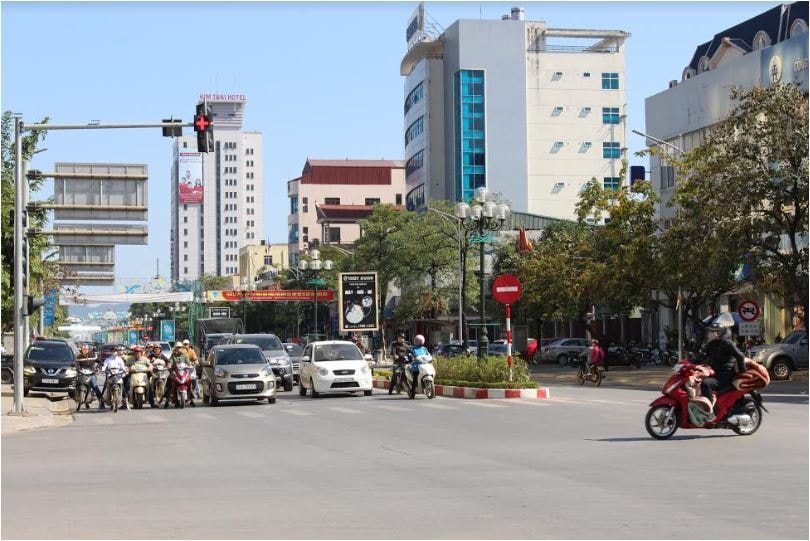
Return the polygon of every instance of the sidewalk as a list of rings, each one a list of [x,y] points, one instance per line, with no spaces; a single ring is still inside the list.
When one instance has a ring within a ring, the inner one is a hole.
[[[11,384],[3,384],[2,389],[0,422],[1,434],[5,436],[22,431],[50,428],[67,424],[73,421],[71,413],[72,409],[72,401],[60,393],[55,395],[52,400],[48,394],[32,393],[23,400],[25,411],[24,415],[7,415],[13,408],[13,390]]]

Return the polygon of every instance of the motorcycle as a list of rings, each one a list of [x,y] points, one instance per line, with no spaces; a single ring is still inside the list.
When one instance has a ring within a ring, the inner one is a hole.
[[[416,392],[423,392],[428,399],[435,398],[435,391],[434,380],[436,372],[432,364],[432,358],[429,354],[416,357],[410,356],[411,362],[406,365],[405,371],[408,396],[411,399],[415,398]],[[417,388],[414,390],[412,381],[415,376],[417,383]]]
[[[173,399],[175,407],[184,408],[187,400],[191,399],[191,404],[193,407],[193,398],[190,397],[191,371],[190,367],[186,363],[181,363],[174,368],[171,373],[173,388]]]
[[[123,394],[123,378],[125,374],[125,370],[118,368],[108,368],[105,373],[106,378],[105,385],[106,394],[104,395],[110,404],[113,412],[117,412],[122,402]]]
[[[77,411],[81,410],[83,404],[88,410],[94,399],[92,388],[90,382],[96,371],[93,367],[80,366],[77,371],[77,375],[76,390],[74,396],[77,406]]]
[[[148,368],[143,364],[137,363],[130,367],[130,400],[136,409],[142,409],[145,401],[148,397],[149,387],[149,381]]]
[[[767,410],[763,405],[763,399],[758,390],[767,386],[770,380],[767,370],[748,358],[745,362],[746,371],[735,378],[732,389],[717,394],[713,419],[711,404],[708,399],[697,394],[701,375],[709,376],[715,373],[710,368],[695,364],[686,359],[675,365],[675,373],[664,384],[661,391],[663,395],[651,403],[645,418],[645,428],[652,438],[662,440],[670,438],[679,427],[684,429],[705,428],[709,429],[716,428],[730,429],[739,435],[750,435],[758,430],[762,422],[762,412]]]
[[[404,389],[404,382],[406,381],[405,368],[405,363],[400,362],[398,363],[394,363],[389,383],[389,394],[395,393],[400,394]]]
[[[164,360],[162,358],[157,360],[153,360],[153,372],[150,379],[150,383],[155,403],[158,404],[163,401],[169,375],[169,371]]]
[[[592,382],[594,386],[600,386],[603,378],[602,367],[595,364],[588,366],[587,363],[587,355],[580,355],[578,358],[578,363],[577,382],[579,385],[583,385],[585,381]]]

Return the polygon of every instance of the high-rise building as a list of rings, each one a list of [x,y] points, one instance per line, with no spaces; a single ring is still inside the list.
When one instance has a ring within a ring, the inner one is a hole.
[[[523,8],[515,8],[500,20],[458,20],[441,33],[426,30],[424,9],[421,3],[408,24],[408,50],[399,67],[405,79],[404,98],[404,143],[406,163],[407,209],[422,208],[429,199],[468,200],[476,188],[484,186],[503,195],[516,211],[565,219],[573,219],[580,188],[594,177],[611,189],[623,184],[620,174],[625,148],[625,66],[624,43],[630,34],[619,30],[581,30],[549,28],[543,21],[525,21]]]
[[[263,171],[262,133],[242,130],[246,100],[243,94],[204,94],[199,97],[211,106],[213,116],[215,147],[214,153],[198,153],[196,134],[176,138],[173,150],[172,179],[171,274],[173,281],[192,280],[209,273],[225,276],[239,275],[239,249],[244,245],[255,244],[264,239],[263,200]]]

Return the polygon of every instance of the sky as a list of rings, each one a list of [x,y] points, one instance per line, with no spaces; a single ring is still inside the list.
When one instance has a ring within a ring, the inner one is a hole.
[[[200,93],[238,93],[247,96],[244,129],[264,133],[264,238],[272,243],[287,242],[287,181],[299,177],[307,159],[403,159],[403,84],[398,67],[406,50],[405,29],[416,2],[1,2],[0,105],[2,109],[21,113],[25,122],[34,123],[47,116],[51,123],[150,123],[172,116],[190,122]],[[696,47],[720,32],[779,4],[770,2],[523,2],[425,2],[428,15],[446,29],[457,19],[499,19],[514,6],[524,6],[526,20],[544,20],[550,27],[622,30],[632,33],[626,44],[626,84],[630,165],[648,165],[632,154],[644,148],[644,140],[629,130],[644,131],[644,99],[667,89],[669,80],[679,80]],[[116,287],[82,289],[90,293],[116,293],[122,286],[154,277],[158,257],[161,276],[170,275],[170,174],[173,141],[154,129],[50,131],[30,167],[51,172],[55,162],[99,162],[144,163],[148,164],[149,236],[147,245],[116,247]],[[34,198],[43,199],[52,193],[52,181]]]

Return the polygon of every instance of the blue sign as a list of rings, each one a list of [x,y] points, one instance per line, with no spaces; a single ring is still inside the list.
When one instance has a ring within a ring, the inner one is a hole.
[[[160,323],[160,340],[162,341],[175,342],[175,320],[162,320]]]
[[[43,307],[43,316],[45,325],[50,326],[54,324],[56,307],[58,300],[58,290],[54,289],[50,289],[45,296],[45,304]]]
[[[805,91],[808,87],[808,42],[806,32],[777,44],[762,50],[761,58],[762,80],[762,86],[766,87],[778,83],[799,82]]]
[[[139,332],[136,330],[129,330],[128,333],[128,344],[137,344],[139,340]]]

